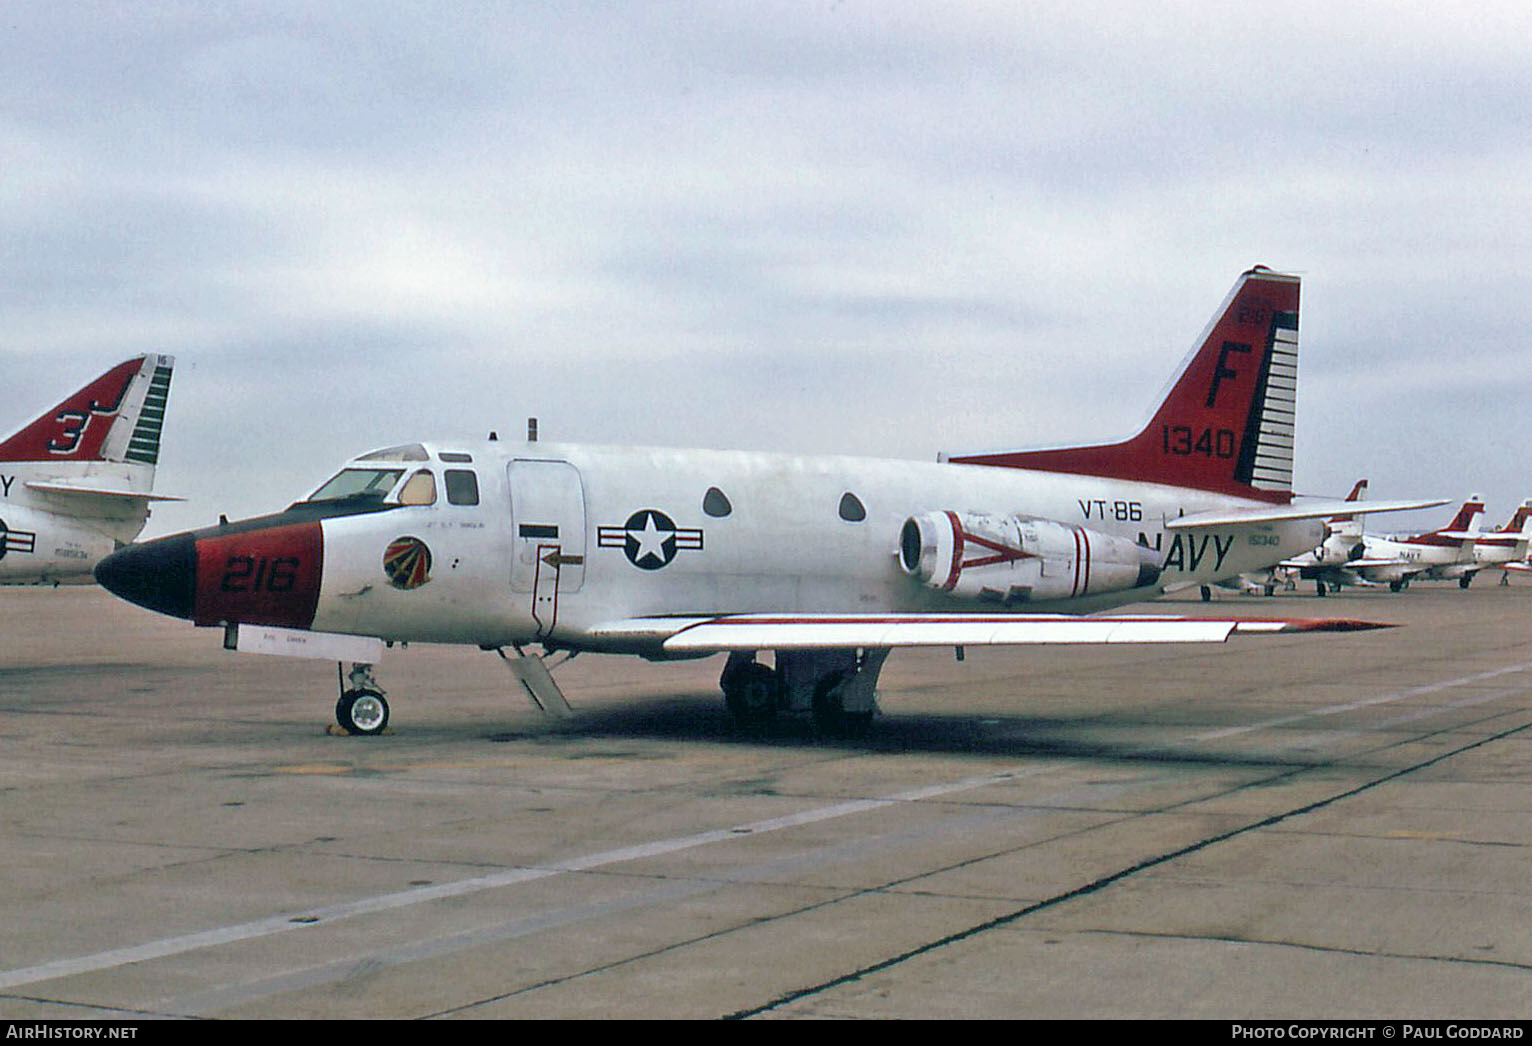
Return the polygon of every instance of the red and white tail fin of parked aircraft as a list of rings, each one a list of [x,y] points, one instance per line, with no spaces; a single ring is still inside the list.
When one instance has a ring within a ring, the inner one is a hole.
[[[153,610],[226,629],[226,643],[244,648],[295,650],[355,663],[336,718],[354,734],[382,731],[388,708],[369,670],[385,640],[458,643],[520,654],[509,661],[530,697],[546,709],[567,707],[539,658],[524,655],[529,643],[549,651],[627,653],[657,660],[729,653],[721,682],[729,706],[742,721],[763,720],[782,710],[810,710],[829,728],[860,724],[872,717],[877,672],[893,647],[991,644],[1218,641],[1239,633],[1359,627],[1353,622],[1265,622],[1137,617],[1072,617],[1272,564],[1317,544],[1339,502],[1294,502],[1291,487],[1299,279],[1258,268],[1243,274],[1147,425],[1127,441],[1099,446],[965,456],[935,463],[671,449],[460,441],[408,444],[357,457],[305,499],[272,516],[214,526],[133,546],[103,561],[96,575],[112,592]]]
[[[103,557],[137,537],[147,518],[149,501],[166,500],[151,493],[172,372],[173,357],[147,354],[117,365],[0,442],[0,584],[49,584],[91,581],[94,568]]]

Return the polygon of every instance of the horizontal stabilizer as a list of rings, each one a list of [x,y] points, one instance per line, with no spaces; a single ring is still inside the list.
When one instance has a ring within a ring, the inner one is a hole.
[[[1390,626],[1371,622],[1332,619],[1278,620],[1185,618],[1169,616],[1120,616],[1078,617],[1052,615],[932,613],[928,614],[815,614],[793,615],[748,614],[703,618],[637,618],[596,627],[590,632],[593,639],[624,643],[657,643],[665,654],[678,656],[728,651],[1063,644],[1224,642],[1231,634],[1267,634],[1315,631],[1347,631]]]
[[[73,496],[147,502],[166,501],[185,501],[182,497],[137,491],[95,487],[77,484],[47,481],[30,481],[25,484],[28,489],[44,494],[51,495]]]
[[[1303,519],[1326,518],[1339,515],[1359,515],[1386,512],[1409,511],[1439,506],[1446,503],[1447,499],[1404,501],[1354,502],[1354,501],[1326,500],[1307,500],[1289,505],[1246,509],[1218,510],[1184,516],[1165,522],[1165,529],[1174,531],[1275,523]]]

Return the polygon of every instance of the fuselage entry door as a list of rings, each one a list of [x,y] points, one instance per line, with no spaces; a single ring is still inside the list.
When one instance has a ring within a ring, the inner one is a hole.
[[[557,621],[559,595],[578,591],[583,584],[586,546],[583,485],[578,470],[568,462],[542,459],[514,459],[508,467],[513,553],[510,582],[513,592],[530,594],[532,617],[537,624],[539,637],[549,634]]]

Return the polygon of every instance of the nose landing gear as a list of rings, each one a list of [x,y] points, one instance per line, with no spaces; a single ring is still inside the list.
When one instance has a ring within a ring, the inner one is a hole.
[[[341,691],[335,712],[337,724],[347,733],[356,736],[376,736],[385,733],[389,720],[389,707],[382,690],[373,676],[371,663],[353,663],[349,674],[343,673],[338,662],[337,668]]]

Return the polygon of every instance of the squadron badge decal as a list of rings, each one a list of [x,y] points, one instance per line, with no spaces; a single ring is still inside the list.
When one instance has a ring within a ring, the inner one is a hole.
[[[653,509],[645,509],[634,512],[622,526],[598,526],[598,548],[622,548],[630,562],[640,569],[657,570],[669,565],[679,550],[701,550],[703,546],[703,531],[699,528],[680,528],[666,513]]]
[[[408,590],[417,588],[429,581],[432,558],[430,550],[420,538],[405,536],[397,539],[388,545],[383,556],[383,568],[391,585],[399,589]]]

